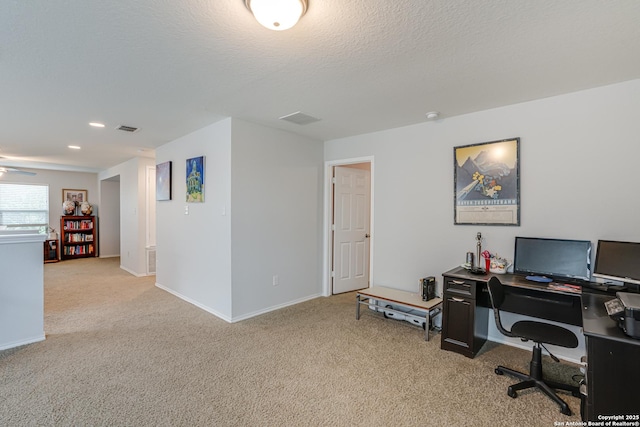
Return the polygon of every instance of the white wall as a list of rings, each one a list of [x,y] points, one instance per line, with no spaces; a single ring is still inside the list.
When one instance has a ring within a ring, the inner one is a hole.
[[[321,174],[323,158],[323,143],[286,132],[234,119],[226,119],[158,148],[156,152],[157,163],[173,161],[173,201],[157,202],[157,285],[166,290],[228,321],[235,321],[314,297],[320,294],[321,212]],[[185,203],[186,159],[205,155],[205,203]],[[279,286],[273,286],[273,275],[279,275]],[[186,206],[190,214],[185,215]]]
[[[36,172],[36,176],[31,176],[19,174],[6,174],[1,177],[2,182],[13,183],[21,183],[49,185],[49,225],[54,228],[60,235],[60,218],[63,214],[62,205],[62,189],[78,189],[87,190],[88,201],[93,205],[93,215],[98,217],[99,205],[97,178],[97,173],[75,172],[38,169],[21,168],[22,170]]]
[[[121,268],[137,276],[146,275],[146,254],[145,250],[146,216],[145,188],[146,184],[146,167],[154,164],[154,159],[142,158],[135,158],[98,173],[98,180],[103,181],[118,176],[120,177],[120,256]]]
[[[325,160],[371,156],[375,157],[375,229],[372,237],[375,241],[374,264],[375,284],[386,284],[413,291],[418,278],[427,275],[439,276],[443,272],[463,262],[466,251],[475,251],[475,235],[480,230],[485,238],[483,247],[512,259],[514,236],[519,235],[585,239],[594,242],[602,238],[640,241],[640,228],[637,222],[640,203],[636,188],[638,160],[640,156],[640,121],[636,118],[640,107],[640,79],[630,82],[402,128],[325,142]],[[521,227],[453,225],[453,147],[511,137],[521,137]]]
[[[512,259],[514,236],[519,235],[591,240],[595,244],[599,238],[640,241],[640,227],[637,220],[640,204],[637,188],[638,162],[640,158],[640,79],[623,83],[432,122],[325,142],[325,161],[374,155],[375,161],[374,226],[373,283],[414,291],[418,278],[428,275],[437,276],[441,293],[441,274],[464,261],[465,251],[475,251],[475,235],[479,230],[485,238],[483,248]],[[512,137],[521,137],[521,227],[453,225],[453,147]]]
[[[158,286],[228,321],[232,319],[231,296],[231,148],[231,119],[226,119],[192,133],[156,149],[156,163],[172,161],[172,200],[156,202],[156,261],[156,280]],[[186,203],[186,159],[205,155],[205,203]],[[185,214],[187,206],[189,214]]]
[[[231,170],[232,210],[232,281],[233,319],[239,319],[317,296],[321,294],[321,235],[323,142],[294,134],[234,119],[232,129],[232,166]],[[273,285],[273,275],[277,275],[278,286]]]
[[[22,235],[0,233],[0,350],[6,349],[44,340],[44,300],[43,243],[45,236],[40,234]]]

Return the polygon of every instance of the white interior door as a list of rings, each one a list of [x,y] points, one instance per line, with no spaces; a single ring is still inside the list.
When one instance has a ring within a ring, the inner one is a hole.
[[[336,294],[365,288],[369,286],[369,254],[370,246],[369,242],[370,224],[370,171],[361,169],[338,166],[334,168],[334,194],[333,233],[333,281],[332,292]]]

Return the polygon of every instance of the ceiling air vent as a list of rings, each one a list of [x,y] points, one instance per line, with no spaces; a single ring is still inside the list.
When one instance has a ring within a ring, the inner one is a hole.
[[[139,130],[138,128],[124,125],[120,125],[117,129],[123,131],[133,133],[133,132],[137,132]]]
[[[322,120],[300,112],[296,112],[291,114],[279,117],[280,120],[283,120],[300,125],[305,125]]]

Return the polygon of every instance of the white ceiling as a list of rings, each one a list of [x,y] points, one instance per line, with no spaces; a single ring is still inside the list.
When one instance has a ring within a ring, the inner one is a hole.
[[[154,156],[152,149],[225,117],[234,117],[324,140],[423,122],[427,111],[439,110],[443,121],[448,117],[613,83],[640,78],[640,0],[309,0],[309,11],[292,30],[276,32],[261,27],[244,6],[244,0],[5,0],[0,3],[0,145],[0,166],[72,167],[81,170],[103,170],[136,156]],[[278,117],[300,111],[322,120],[302,126],[281,121]],[[114,130],[119,124],[141,128],[132,134]],[[106,129],[89,128],[89,121],[102,121]],[[66,148],[69,143],[82,146],[78,152]]]

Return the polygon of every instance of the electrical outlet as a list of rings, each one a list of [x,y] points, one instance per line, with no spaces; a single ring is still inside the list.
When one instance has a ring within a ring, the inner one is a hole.
[[[185,215],[189,215],[189,206],[187,205],[185,205],[184,213]]]
[[[273,275],[273,277],[272,282],[273,286],[278,286],[279,284],[279,275],[275,274],[277,275]]]

